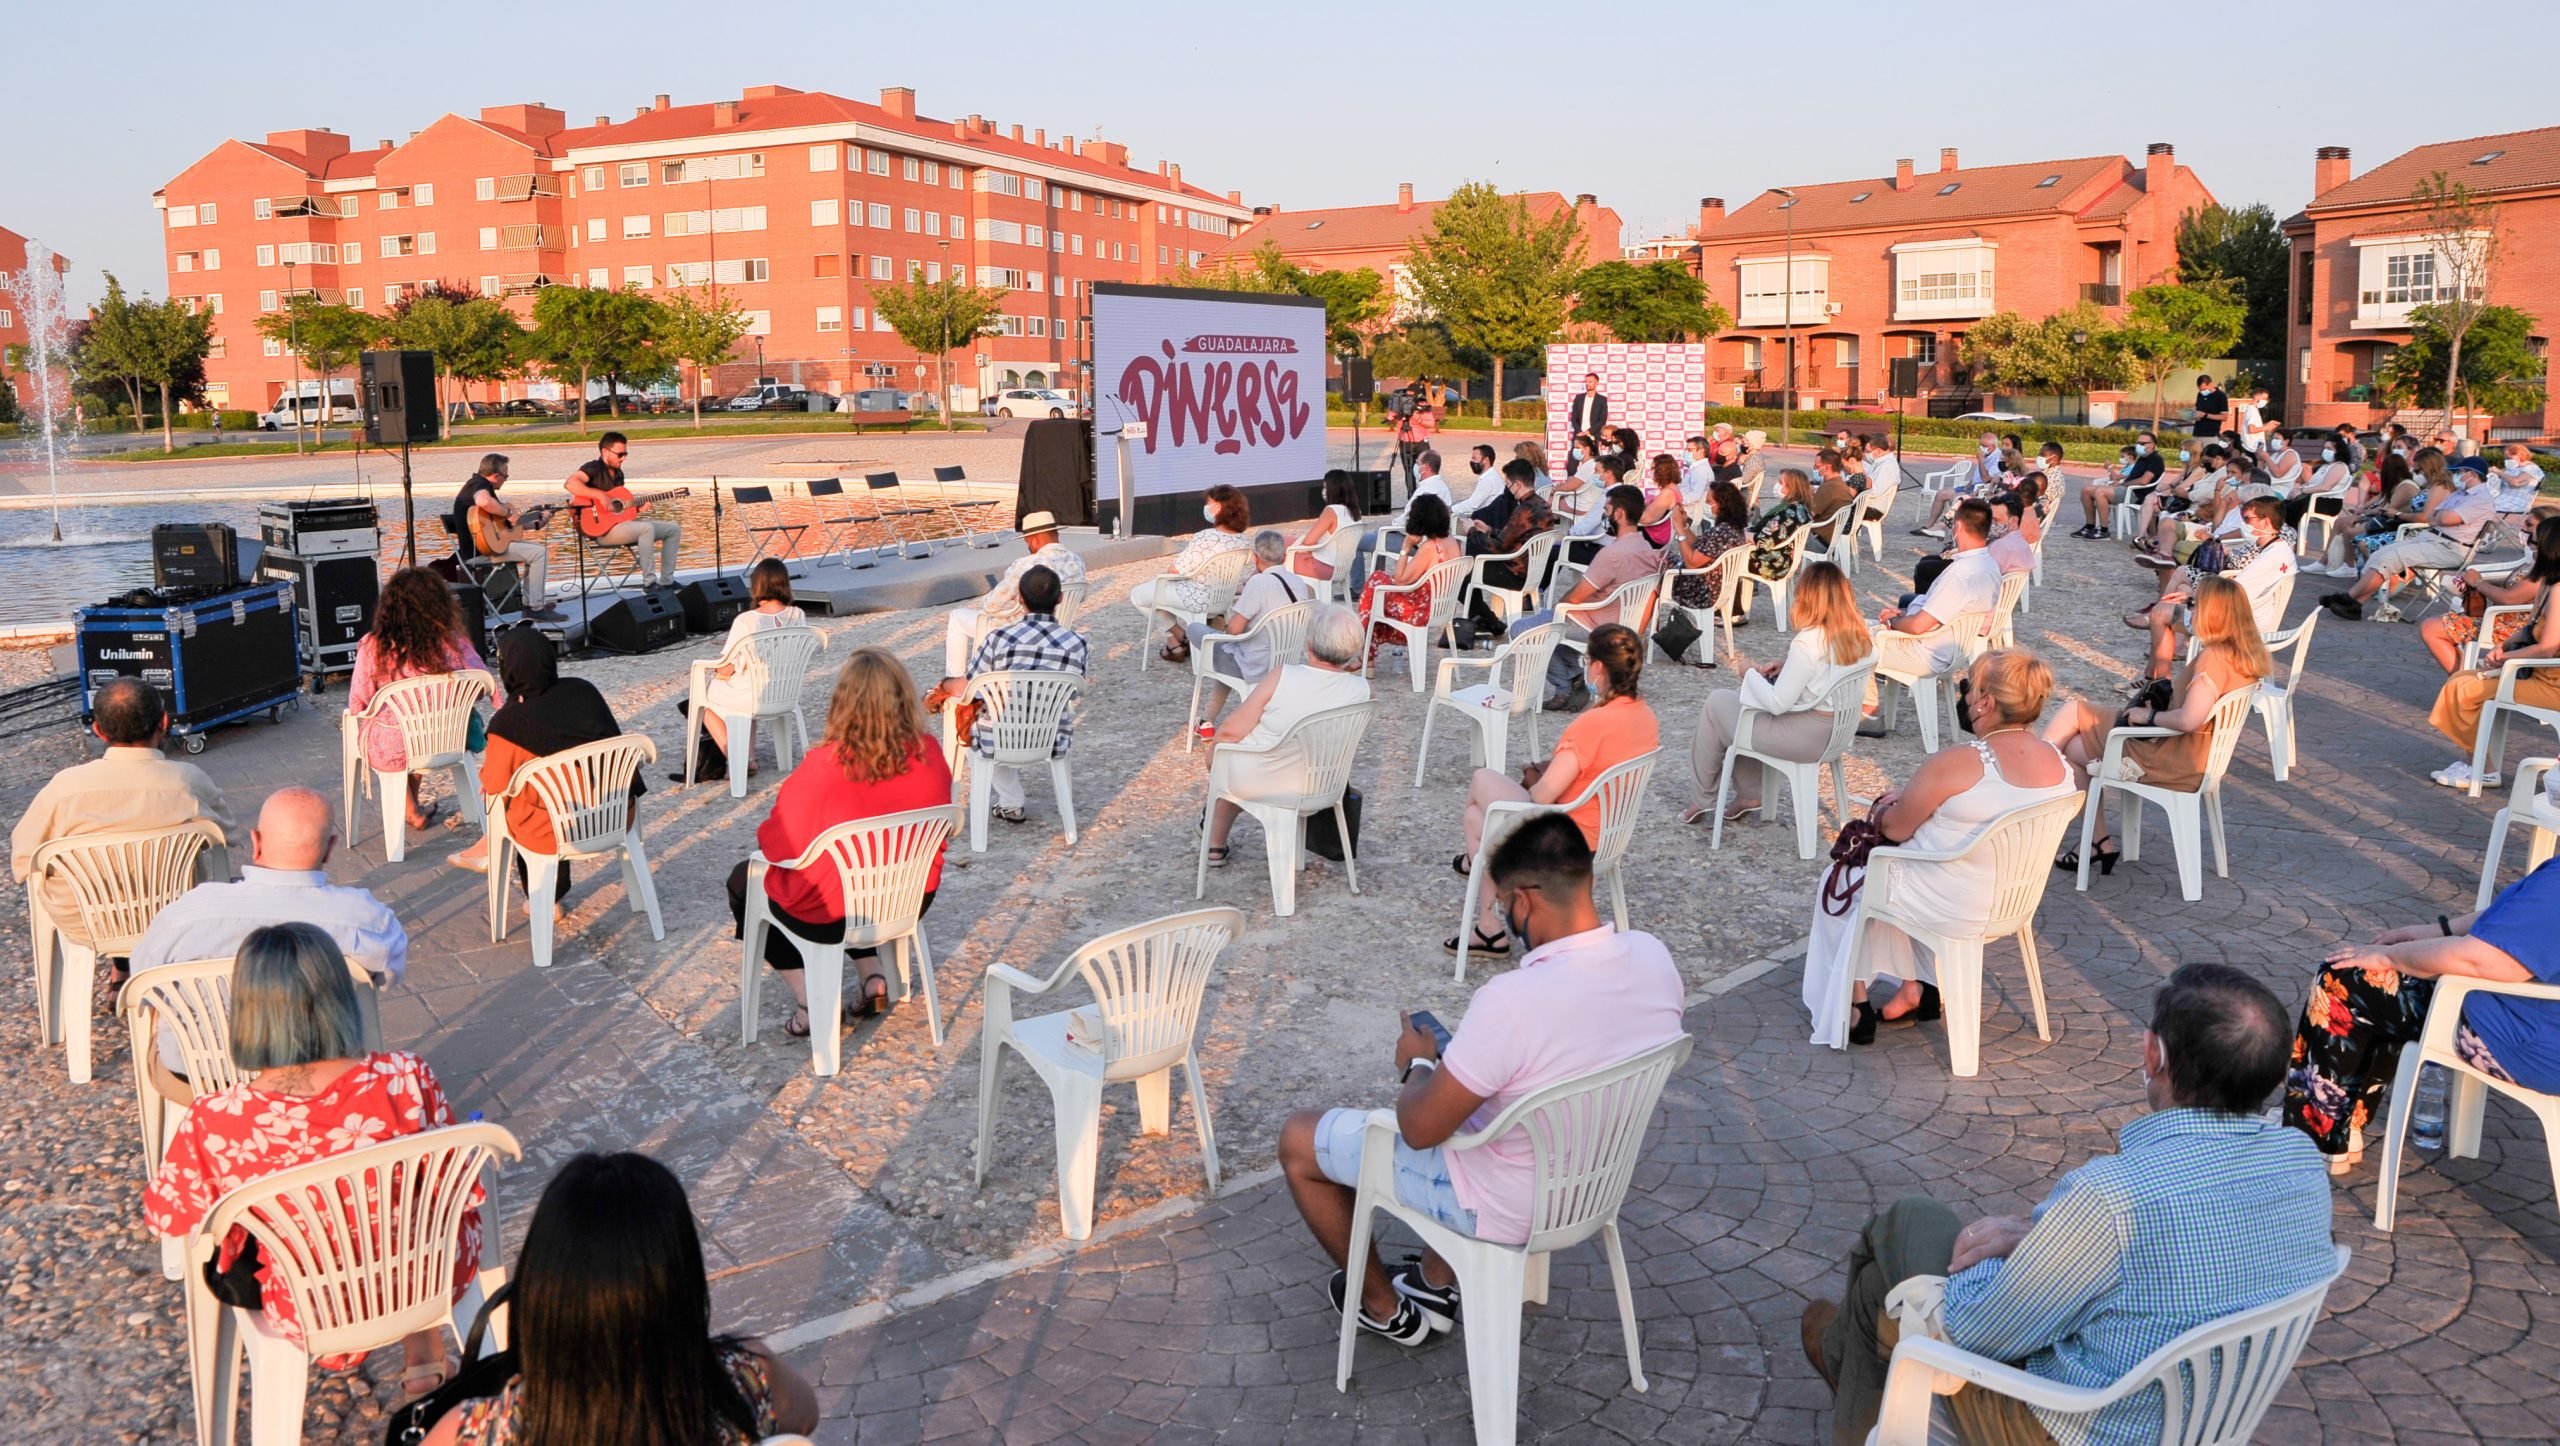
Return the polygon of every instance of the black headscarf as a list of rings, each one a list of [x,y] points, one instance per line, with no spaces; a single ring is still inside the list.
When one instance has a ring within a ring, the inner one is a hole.
[[[548,756],[587,743],[618,736],[622,731],[603,695],[587,679],[560,677],[556,646],[535,628],[518,626],[503,633],[497,647],[498,669],[506,700],[489,723],[489,732],[535,755]],[[634,792],[641,790],[635,775]]]

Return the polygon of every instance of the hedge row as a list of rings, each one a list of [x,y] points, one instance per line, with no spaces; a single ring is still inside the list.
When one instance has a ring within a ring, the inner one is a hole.
[[[1903,424],[1906,435],[1971,439],[1987,428],[2005,435],[2013,432],[2031,446],[2040,446],[2044,441],[2129,444],[2133,435],[2125,429],[2025,423],[1986,424],[1908,415]],[[1797,431],[1828,432],[1841,425],[1858,434],[1881,430],[1890,433],[1896,423],[1892,412],[1797,410],[1792,415]],[[1759,429],[1776,430],[1782,415],[1777,409],[1710,406],[1704,412],[1706,423],[1728,422],[1738,430]],[[2164,417],[2160,428],[2164,435],[2184,435],[2183,426]]]

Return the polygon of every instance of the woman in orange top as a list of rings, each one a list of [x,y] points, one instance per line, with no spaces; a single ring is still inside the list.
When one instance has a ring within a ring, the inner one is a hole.
[[[482,789],[494,806],[521,770],[537,760],[588,743],[618,736],[623,732],[601,693],[586,679],[560,677],[557,650],[551,640],[530,627],[516,627],[503,634],[497,648],[504,703],[491,720],[489,746],[481,770]],[[556,834],[540,797],[528,788],[507,804],[506,827],[518,847],[545,854],[557,848]],[[486,870],[488,844],[486,840],[452,857],[455,865],[474,870]],[[564,897],[569,887],[569,868],[562,865],[555,892]],[[630,788],[634,804],[646,787],[635,772]]]

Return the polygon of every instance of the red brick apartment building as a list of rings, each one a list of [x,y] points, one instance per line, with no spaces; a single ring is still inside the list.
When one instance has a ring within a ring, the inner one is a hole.
[[[1773,188],[1728,215],[1720,198],[1704,199],[1691,240],[1696,268],[1710,295],[1734,316],[1734,326],[1712,342],[1709,397],[1728,404],[1782,388],[1786,374],[1786,322],[1792,315],[1800,406],[1871,402],[1886,391],[1891,358],[1917,357],[1924,391],[1954,391],[1964,385],[1957,345],[1969,323],[2004,310],[2035,320],[2088,300],[2116,309],[2126,292],[2176,275],[2175,229],[2182,212],[2213,203],[2206,186],[2163,143],[2151,145],[2141,165],[2110,155],[1963,169],[1953,148],[1943,149],[1935,172],[1920,173],[1902,159],[1891,176],[1792,187],[1792,206]]]
[[[2497,203],[2498,256],[2486,298],[2533,317],[2537,347],[2560,325],[2560,126],[2423,145],[2354,177],[2347,147],[2322,147],[2315,154],[2314,199],[2282,225],[2292,251],[2289,330],[2305,425],[2378,422],[2386,410],[2371,399],[2375,367],[2410,338],[2409,314],[2414,307],[2446,298],[2451,286],[2421,212],[2409,203],[2412,189],[2438,172]],[[2542,438],[2560,433],[2560,398],[2547,397],[2540,412],[2492,419],[2493,435]]]
[[[628,119],[571,128],[557,109],[524,103],[444,116],[404,140],[361,148],[326,128],[272,132],[261,142],[226,140],[154,193],[164,217],[169,290],[219,314],[208,386],[215,405],[263,409],[289,389],[292,361],[257,333],[254,320],[299,290],[381,312],[416,287],[441,280],[507,298],[523,312],[543,286],[714,287],[748,311],[754,326],[738,361],[717,370],[711,390],[735,389],[761,373],[836,393],[871,386],[923,387],[916,354],[870,312],[870,284],[956,270],[1009,290],[1003,333],[954,350],[955,377],[964,389],[1043,384],[1078,391],[1089,283],[1156,281],[1226,241],[1249,214],[1236,193],[1221,196],[1184,182],[1179,165],[1132,166],[1126,145],[1003,127],[977,116],[943,122],[919,115],[911,88],[884,88],[877,103],[761,85],[732,100],[677,107],[663,94]]]
[[[25,344],[31,339],[25,319],[19,315],[19,304],[11,285],[28,264],[28,238],[0,226],[0,356],[6,356],[9,348]],[[35,382],[29,373],[8,369],[4,374],[15,385],[22,413],[36,405]],[[69,263],[57,255],[53,263],[57,278],[67,274]]]
[[[1391,281],[1400,297],[1410,298],[1407,261],[1414,241],[1429,231],[1443,201],[1415,201],[1411,183],[1402,183],[1396,203],[1298,211],[1256,206],[1249,226],[1211,256],[1247,257],[1267,241],[1276,242],[1288,260],[1311,271],[1342,271],[1368,267]],[[1570,198],[1553,191],[1524,194],[1532,217],[1542,222],[1568,206],[1578,217],[1582,232],[1582,254],[1588,261],[1620,256],[1622,227],[1620,216],[1587,193]]]

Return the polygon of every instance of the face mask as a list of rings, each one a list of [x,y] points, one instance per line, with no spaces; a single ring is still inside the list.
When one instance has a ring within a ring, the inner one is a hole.
[[[2391,456],[2405,460],[2409,454],[2405,448],[2395,447],[2391,449]]]
[[[1486,470],[1486,464],[1480,460],[1471,460],[1470,465],[1471,474],[1482,475]]]
[[[2332,446],[2324,446],[2322,450],[2322,458],[2324,462],[2331,462],[2336,460],[2336,448]]]
[[[2521,476],[2525,470],[2525,463],[2515,459],[2509,459],[2503,465],[2503,471],[2510,476]]]
[[[2284,438],[2271,436],[2267,439],[2265,451],[2267,455],[2280,454],[2286,450],[2286,444]]]
[[[1526,918],[1520,913],[1516,911],[1511,903],[1506,902],[1504,906],[1504,922],[1511,936],[1526,942],[1529,937],[1526,930]]]
[[[1204,505],[1204,519],[1213,525],[1218,521],[1218,509],[1214,504]]]
[[[1976,733],[1976,720],[1970,705],[1970,677],[1957,680],[1955,697],[1955,714],[1957,725],[1964,733],[1971,735]]]
[[[2180,449],[2178,455],[2178,459],[2181,463],[2185,463],[2191,460],[2191,452],[2187,449]]]
[[[1607,696],[1607,682],[1608,676],[1605,670],[1586,669],[1586,683],[1595,698]]]

